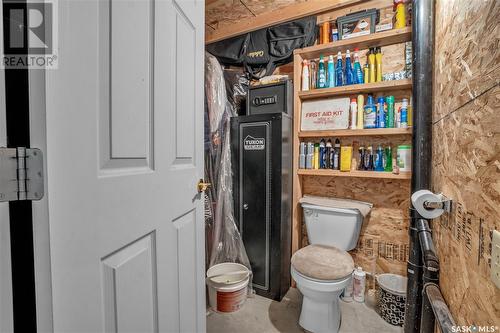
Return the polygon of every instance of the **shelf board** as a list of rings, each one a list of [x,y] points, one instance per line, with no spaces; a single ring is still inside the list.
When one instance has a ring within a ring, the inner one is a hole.
[[[301,91],[297,94],[301,100],[315,99],[343,95],[349,95],[362,93],[366,93],[386,91],[403,90],[412,88],[412,79],[403,79],[401,80],[394,80],[363,84],[357,84],[345,86],[330,88],[315,89],[308,91]]]
[[[337,170],[321,169],[299,169],[298,172],[299,175],[308,176],[319,176],[342,177],[372,178],[388,179],[411,180],[411,172],[402,172],[399,174],[394,174],[390,172],[367,171],[363,171],[353,170],[346,172],[342,172]]]
[[[358,37],[333,42],[325,44],[317,45],[295,50],[294,54],[299,55],[304,59],[313,59],[318,58],[322,54],[324,55],[335,54],[340,50],[343,54],[348,49],[352,51],[354,48],[363,49],[367,49],[373,47],[378,47],[402,43],[409,41],[411,41],[411,27],[408,27],[400,29],[394,29]]]
[[[399,135],[412,135],[412,128],[380,128],[376,129],[345,129],[337,130],[315,131],[302,131],[297,135],[301,138],[316,137],[338,137],[361,136],[376,136]]]

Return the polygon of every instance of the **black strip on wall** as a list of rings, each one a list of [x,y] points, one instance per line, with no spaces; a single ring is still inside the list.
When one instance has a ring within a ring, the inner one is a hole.
[[[36,304],[34,258],[32,210],[31,201],[15,201],[9,203],[11,248],[11,256],[13,299],[14,332],[36,332]],[[30,147],[29,106],[29,82],[27,69],[5,69],[6,118],[7,136],[7,147]],[[4,36],[4,49],[6,49],[9,33],[9,21],[6,17],[5,5],[9,0],[3,0],[4,16],[3,20]],[[24,9],[24,22],[27,22],[26,11]],[[27,54],[27,46],[21,51]],[[25,28],[25,40],[27,40],[27,33]],[[25,2],[22,6],[26,7]]]

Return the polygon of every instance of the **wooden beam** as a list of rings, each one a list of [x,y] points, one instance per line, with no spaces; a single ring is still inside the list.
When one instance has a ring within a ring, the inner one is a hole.
[[[363,0],[313,0],[292,5],[270,12],[242,20],[237,23],[222,27],[214,31],[206,31],[205,38],[205,43],[208,44],[218,41],[236,36],[252,31],[304,17],[317,14],[362,2]]]

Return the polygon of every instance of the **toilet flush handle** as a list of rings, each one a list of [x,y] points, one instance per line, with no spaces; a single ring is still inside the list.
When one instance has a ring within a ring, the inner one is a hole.
[[[248,209],[248,204],[246,203],[244,204],[243,205],[243,209],[246,210]]]

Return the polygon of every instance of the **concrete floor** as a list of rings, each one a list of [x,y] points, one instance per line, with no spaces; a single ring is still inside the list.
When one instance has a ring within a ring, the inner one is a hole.
[[[302,333],[305,331],[298,325],[302,297],[299,291],[292,287],[281,302],[272,301],[266,298],[258,296],[248,299],[245,305],[240,311],[230,314],[223,314],[215,313],[210,311],[207,317],[207,333],[220,333],[224,332],[231,333],[271,333],[280,332],[293,333],[297,332]],[[340,300],[342,316],[342,321],[340,333],[374,332],[381,333],[398,333],[402,332],[402,328],[391,325],[387,323],[373,310],[369,308],[364,304],[355,302],[347,303]]]

